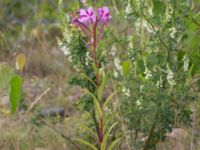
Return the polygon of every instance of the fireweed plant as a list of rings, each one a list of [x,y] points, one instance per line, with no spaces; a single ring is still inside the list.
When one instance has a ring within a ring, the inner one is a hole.
[[[116,122],[112,124],[108,128],[109,121],[108,117],[106,120],[105,110],[104,110],[107,106],[109,101],[111,100],[115,93],[112,93],[111,95],[104,99],[103,97],[103,93],[106,86],[107,79],[107,75],[102,65],[100,67],[101,61],[99,61],[97,57],[98,45],[101,39],[103,30],[109,22],[111,18],[110,12],[108,7],[105,7],[99,8],[95,11],[92,7],[90,7],[86,9],[81,9],[73,16],[72,21],[73,25],[79,28],[80,30],[83,34],[85,38],[86,39],[82,41],[88,50],[92,50],[93,54],[92,64],[95,74],[95,81],[93,81],[89,77],[85,77],[89,80],[95,85],[95,90],[92,92],[87,89],[86,92],[87,93],[92,97],[93,101],[94,108],[93,117],[95,123],[98,142],[97,141],[97,146],[91,144],[85,141],[79,139],[78,142],[79,141],[89,146],[94,149],[99,149],[104,150],[109,149],[113,149],[115,144],[119,141],[119,137],[118,139],[114,139],[112,143],[108,145],[109,138],[111,130],[118,124]]]
[[[119,141],[121,139],[116,137],[116,134],[111,134],[111,131],[116,128],[118,122],[113,122],[113,115],[107,113],[105,108],[108,108],[109,102],[115,94],[114,92],[105,97],[105,90],[108,77],[106,70],[104,66],[104,60],[98,47],[101,40],[104,28],[108,25],[111,18],[110,11],[108,7],[104,7],[96,9],[89,7],[90,8],[80,9],[75,13],[71,15],[69,26],[65,26],[65,32],[69,33],[73,32],[73,34],[68,34],[71,39],[67,38],[62,41],[58,40],[58,43],[62,50],[68,57],[70,62],[81,75],[72,77],[69,83],[73,85],[77,85],[81,86],[84,90],[84,94],[81,99],[77,106],[82,106],[83,110],[84,110],[90,113],[93,121],[89,126],[83,125],[80,126],[91,133],[92,138],[88,143],[88,139],[74,139],[81,143],[86,145],[92,149],[97,150],[112,150]],[[69,47],[70,49],[66,48]]]

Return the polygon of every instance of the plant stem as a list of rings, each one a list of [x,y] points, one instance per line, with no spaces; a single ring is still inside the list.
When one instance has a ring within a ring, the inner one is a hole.
[[[148,138],[147,139],[143,148],[143,150],[148,150],[149,148],[148,149],[150,142],[151,144],[151,140],[153,136],[156,126],[157,122],[156,120],[158,116],[158,112],[159,114],[158,109],[157,111],[154,118],[154,122],[149,132]]]
[[[95,109],[93,109],[92,115],[95,125],[96,131],[98,135],[99,138],[99,128],[95,114]]]
[[[93,29],[93,44],[94,58],[93,57],[96,69],[96,84],[98,85],[99,80],[98,77],[98,67],[97,56],[95,55],[97,55],[96,51],[97,47],[97,41],[96,32],[97,22],[95,22]]]
[[[118,112],[119,114],[118,113],[119,121],[122,123],[120,124],[122,129],[124,133],[123,133],[125,137],[125,141],[127,146],[127,150],[131,150],[131,148],[129,144],[128,135],[126,133],[126,126],[123,118],[122,113],[119,102],[119,98],[118,97],[116,93],[115,96],[116,99]],[[116,90],[117,92],[113,79],[111,79],[111,83],[115,92]]]

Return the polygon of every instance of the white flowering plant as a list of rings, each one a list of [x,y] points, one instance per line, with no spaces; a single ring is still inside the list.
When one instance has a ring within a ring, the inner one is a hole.
[[[123,36],[117,36],[118,32],[116,34],[117,39],[113,46],[114,60],[113,78],[115,78],[117,84],[120,92],[120,104],[123,116],[123,117],[130,132],[128,134],[131,147],[146,150],[155,149],[158,143],[166,139],[167,132],[169,133],[176,127],[190,126],[192,113],[190,105],[198,97],[197,94],[199,89],[198,84],[199,70],[197,65],[198,51],[200,45],[196,43],[199,38],[197,34],[199,30],[199,23],[195,20],[200,17],[197,14],[195,19],[194,11],[192,10],[196,8],[193,4],[187,4],[183,1],[154,1],[130,0],[125,3],[123,8],[120,7],[126,19],[125,23]],[[185,11],[186,8],[188,12]]]

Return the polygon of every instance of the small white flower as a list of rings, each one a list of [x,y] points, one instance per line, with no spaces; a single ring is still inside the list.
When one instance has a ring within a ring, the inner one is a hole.
[[[142,109],[142,105],[143,97],[141,95],[140,97],[137,101],[136,99],[136,105],[140,108],[138,109]]]
[[[162,88],[163,86],[163,80],[161,76],[160,75],[160,79],[157,81],[156,85],[158,88]]]
[[[86,52],[86,61],[85,62],[86,66],[89,66],[90,58],[91,60],[89,53],[90,52]]]
[[[117,70],[121,72],[119,73],[122,73],[122,68],[120,60],[117,56],[114,60],[114,64]]]
[[[72,33],[68,30],[70,29],[66,28],[63,34],[63,37],[67,44],[69,44],[70,43],[72,38]]]
[[[174,79],[174,74],[170,68],[168,63],[167,65],[167,79],[168,83],[172,86],[174,86],[176,83]]]
[[[130,0],[129,0],[125,8],[125,18],[129,17],[127,16],[130,15],[133,11]]]
[[[132,40],[132,39],[131,35],[129,38],[128,36],[128,49],[133,49],[134,48]]]
[[[189,67],[189,59],[187,55],[185,54],[183,58],[184,64],[183,65],[183,69],[185,72],[188,71]]]
[[[122,90],[123,94],[128,97],[130,97],[130,89],[128,89],[125,87],[123,87]]]
[[[170,29],[170,36],[171,38],[175,38],[176,34],[177,31],[175,27],[174,27]]]
[[[113,72],[113,76],[116,78],[119,76],[118,72],[114,70]]]
[[[139,98],[136,102],[137,107],[138,106],[141,106],[141,100]]]
[[[145,68],[145,72],[144,70],[145,78],[146,80],[147,78],[147,80],[152,77],[152,73],[146,66]]]
[[[147,64],[145,56],[143,59],[145,68],[144,75],[145,73],[145,79],[147,79],[148,80],[151,76],[152,78],[152,72],[148,69]]]
[[[63,53],[67,56],[71,55],[70,54],[70,51],[68,47],[65,45],[68,45],[64,43],[59,39],[57,39],[57,42],[59,47]]]
[[[167,21],[170,21],[172,17],[174,9],[172,5],[172,4],[169,3],[167,6],[167,8],[165,13]]]
[[[115,56],[117,51],[116,44],[113,44],[111,47],[110,54],[114,57]]]

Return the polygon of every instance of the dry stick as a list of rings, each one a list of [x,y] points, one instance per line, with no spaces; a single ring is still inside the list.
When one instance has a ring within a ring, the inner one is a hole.
[[[121,110],[119,104],[119,99],[116,93],[115,96],[117,101],[117,105],[119,112],[119,118],[121,122],[122,128],[124,130],[126,145],[127,143],[128,150],[131,150],[131,148],[128,142],[128,138],[126,134],[126,129],[124,121],[122,115]],[[116,89],[112,79],[111,78],[111,82],[113,86],[114,91],[116,91]]]
[[[28,109],[28,110],[23,113],[22,114],[21,116],[20,114],[19,120],[21,121],[25,121],[25,117],[32,109],[39,101],[45,94],[51,90],[50,88],[49,88],[45,90],[40,96],[35,99],[35,100]]]
[[[51,90],[49,87],[48,89],[43,92],[40,96],[35,99],[35,100],[28,109],[25,113],[26,114],[30,112],[31,110],[39,101],[45,94]]]

